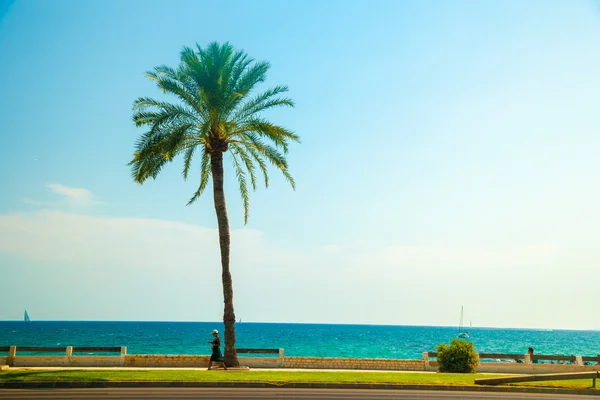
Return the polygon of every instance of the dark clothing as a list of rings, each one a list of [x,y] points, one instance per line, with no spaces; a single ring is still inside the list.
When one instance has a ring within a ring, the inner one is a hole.
[[[223,362],[223,357],[221,353],[220,346],[220,340],[217,336],[211,343],[212,343],[212,353],[210,359],[210,361]]]

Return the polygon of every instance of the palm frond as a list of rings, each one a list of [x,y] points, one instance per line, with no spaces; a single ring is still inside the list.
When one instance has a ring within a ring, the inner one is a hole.
[[[286,106],[294,107],[294,102],[289,98],[283,97],[274,97],[289,90],[287,86],[277,86],[258,95],[253,98],[248,100],[236,110],[233,119],[240,122],[251,116],[275,107]]]
[[[289,91],[287,86],[276,86],[256,95],[252,94],[258,84],[265,80],[270,66],[269,62],[257,62],[242,51],[237,51],[228,43],[220,44],[214,42],[203,48],[198,45],[194,48],[184,47],[180,54],[180,64],[175,68],[159,65],[145,75],[154,81],[160,90],[173,96],[178,100],[174,103],[145,97],[138,98],[133,104],[133,120],[136,126],[144,126],[149,129],[136,140],[134,157],[130,163],[134,180],[142,184],[147,178],[156,178],[165,165],[179,155],[183,156],[183,177],[185,181],[193,170],[199,145],[201,149],[200,183],[188,204],[195,202],[203,193],[211,176],[211,152],[221,152],[230,151],[244,206],[244,223],[248,222],[249,210],[248,175],[253,190],[257,189],[256,176],[259,167],[265,181],[265,187],[269,186],[267,162],[279,169],[295,189],[295,183],[289,172],[286,157],[290,142],[299,142],[299,136],[292,132],[261,117],[262,112],[277,107],[294,107],[293,101],[284,95]]]
[[[285,155],[288,150],[288,140],[292,140],[299,143],[299,136],[291,131],[263,119],[255,118],[250,119],[244,124],[239,127],[242,137],[250,133],[256,133],[261,137],[269,139],[277,146],[282,148]]]
[[[262,159],[257,151],[253,148],[249,146],[245,148],[247,151],[258,164],[263,174],[264,179],[265,183],[265,187],[268,188],[269,182],[268,173],[266,165]]]
[[[264,143],[257,137],[250,133],[246,135],[247,140],[241,142],[249,148],[254,150],[259,156],[263,156],[279,169],[280,169],[286,179],[291,185],[294,190],[295,188],[295,182],[289,173],[287,161],[284,155],[278,152],[277,149]]]
[[[131,175],[133,180],[141,185],[149,178],[155,179],[164,166],[169,161],[164,158],[156,155],[147,156],[141,160],[136,152],[133,158],[127,165],[131,166]]]
[[[244,171],[235,153],[232,153],[232,158],[235,169],[237,179],[239,184],[240,192],[243,201],[244,211],[244,224],[247,224],[249,212],[249,195],[246,182],[245,175]]]
[[[238,96],[245,96],[259,83],[263,82],[266,78],[266,74],[270,67],[270,63],[266,62],[259,62],[247,67],[242,74],[233,90]]]
[[[230,149],[241,158],[245,165],[246,169],[249,173],[253,190],[256,190],[256,178],[255,167],[251,157],[248,154],[242,147],[234,143],[230,144]]]
[[[177,79],[178,75],[178,71],[174,69],[165,65],[161,65],[154,68],[155,73],[160,76],[165,77],[167,77],[173,79]]]
[[[157,86],[165,93],[170,93],[175,95],[186,104],[201,113],[201,100],[195,87],[189,85],[190,82],[184,76],[173,78],[166,78],[152,72],[148,72],[147,76],[157,82]]]
[[[244,72],[254,60],[241,51],[237,51],[232,57],[230,61],[230,71],[225,94],[224,92],[225,100],[221,118],[226,119],[230,116],[231,112],[235,110],[246,95],[235,91],[240,78]]]
[[[192,159],[193,159],[193,155],[196,149],[196,146],[191,146],[187,148],[187,149],[184,156],[184,164],[183,175],[184,181],[187,180],[187,179],[191,165]]]
[[[136,182],[141,184],[149,178],[155,178],[169,160],[164,157],[160,151],[160,145],[161,137],[154,135],[149,131],[142,135],[135,144],[136,151],[134,154],[133,158],[128,164],[131,168],[132,177]]]
[[[202,154],[201,174],[200,179],[199,187],[198,188],[192,197],[188,202],[187,205],[194,203],[201,195],[205,189],[208,183],[211,173],[210,158],[210,154],[206,151],[206,147],[203,147]]]
[[[188,130],[193,126],[190,124],[171,127],[167,130],[161,129],[156,130],[152,129],[141,136],[135,144],[136,151],[134,155],[134,159],[128,164],[132,166],[132,174],[137,183],[142,183],[150,177],[155,178],[166,163],[172,161],[174,157],[190,143],[188,140]]]
[[[279,169],[284,170],[288,167],[286,158],[274,148],[266,144],[262,143],[262,145],[258,146],[254,145],[253,147],[258,153],[262,155],[274,165]]]
[[[166,123],[196,123],[200,122],[197,115],[194,111],[186,106],[164,102],[149,98],[138,98],[134,103],[133,108],[134,112],[133,116],[133,120],[136,126],[153,125],[160,125]]]
[[[283,169],[282,168],[282,172],[287,181],[289,182],[293,190],[297,189],[296,188],[295,180],[293,178],[289,172],[287,168]]]

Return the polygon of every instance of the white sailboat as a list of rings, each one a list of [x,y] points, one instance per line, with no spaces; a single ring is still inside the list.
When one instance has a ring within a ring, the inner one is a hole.
[[[470,336],[469,332],[463,330],[463,320],[464,308],[465,307],[461,306],[461,314],[459,327],[458,338],[462,338],[465,339],[470,337]]]
[[[31,320],[26,310],[24,312],[24,321],[27,322],[31,321]]]

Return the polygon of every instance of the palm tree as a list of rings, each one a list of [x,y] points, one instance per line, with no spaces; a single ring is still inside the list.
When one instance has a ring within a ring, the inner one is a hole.
[[[178,102],[172,103],[141,96],[133,103],[133,120],[137,126],[145,126],[149,129],[140,136],[135,145],[136,152],[131,163],[133,180],[141,184],[149,178],[155,179],[163,167],[179,155],[183,156],[183,176],[186,180],[192,167],[193,156],[200,152],[200,180],[198,188],[187,204],[191,204],[200,197],[212,176],[214,202],[218,225],[221,259],[224,302],[225,348],[225,361],[228,366],[239,366],[235,349],[235,320],[232,281],[229,265],[230,261],[230,231],[223,185],[224,181],[223,154],[228,152],[232,161],[244,206],[244,223],[247,224],[249,208],[248,177],[254,191],[256,187],[257,166],[262,173],[268,189],[267,161],[278,168],[295,190],[295,183],[288,171],[288,165],[285,156],[290,141],[300,142],[296,134],[261,117],[261,112],[279,106],[294,106],[292,99],[280,96],[288,90],[287,86],[276,86],[261,93],[250,96],[256,85],[264,81],[270,64],[266,62],[256,62],[242,51],[237,51],[228,43],[221,45],[213,42],[204,49],[197,45],[196,51],[185,46],[180,54],[180,65],[175,69],[165,66],[155,67],[153,71],[147,73],[147,77],[156,82],[159,89],[176,97]]]

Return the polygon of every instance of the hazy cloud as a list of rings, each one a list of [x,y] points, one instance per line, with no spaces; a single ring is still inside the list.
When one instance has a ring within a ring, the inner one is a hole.
[[[90,206],[100,204],[102,203],[96,199],[93,193],[87,190],[82,188],[78,188],[70,187],[59,184],[53,183],[46,186],[51,189],[55,193],[62,196],[66,200],[68,204],[75,206]]]
[[[552,326],[547,321],[556,316],[539,314],[533,320],[521,305],[527,303],[533,308],[538,301],[554,313],[580,297],[555,298],[555,289],[570,282],[557,267],[565,250],[548,244],[489,249],[412,245],[375,246],[363,244],[327,244],[303,251],[275,247],[264,233],[251,229],[233,229],[231,235],[231,265],[238,308],[245,320],[323,322],[343,322],[437,324],[453,324],[461,304],[469,304],[469,317],[484,325],[529,326]],[[159,293],[149,301],[156,302],[154,314],[144,307],[147,318],[184,319],[191,312],[178,306],[182,300],[197,304],[217,301],[209,310],[195,310],[200,319],[218,319],[218,301],[221,296],[218,236],[216,229],[185,223],[155,219],[100,217],[70,212],[43,210],[32,212],[0,215],[0,253],[18,257],[36,267],[27,274],[49,274],[55,280],[48,290],[81,291],[81,302],[101,302],[115,311],[131,300]],[[90,200],[89,192],[63,190],[74,198]],[[103,295],[107,284],[120,296],[114,298]],[[495,296],[504,293],[511,293],[510,301],[499,302]],[[584,295],[593,285],[582,282],[578,287]],[[130,310],[140,315],[140,306],[129,305]],[[84,286],[72,284],[79,278],[84,279]],[[577,326],[577,320],[570,320],[571,327]]]
[[[204,264],[219,264],[218,233],[216,229],[185,223],[155,219],[99,217],[67,212],[46,210],[34,212],[0,215],[0,250],[32,260],[71,262],[79,264],[100,263],[104,265],[125,265],[132,268],[160,268],[183,269]],[[292,249],[279,249],[271,245],[262,232],[251,229],[233,229],[232,234],[232,262],[269,270],[285,266],[305,272],[318,265],[321,276],[334,275],[342,271],[347,275],[355,273],[359,276],[375,271],[389,273],[390,269],[397,271],[416,271],[426,269],[443,271],[447,269],[471,271],[484,267],[500,269],[525,266],[543,266],[555,262],[558,256],[558,250],[555,246],[545,245],[495,249],[459,248],[428,246],[404,246],[400,245],[383,247],[328,244],[302,252]]]

